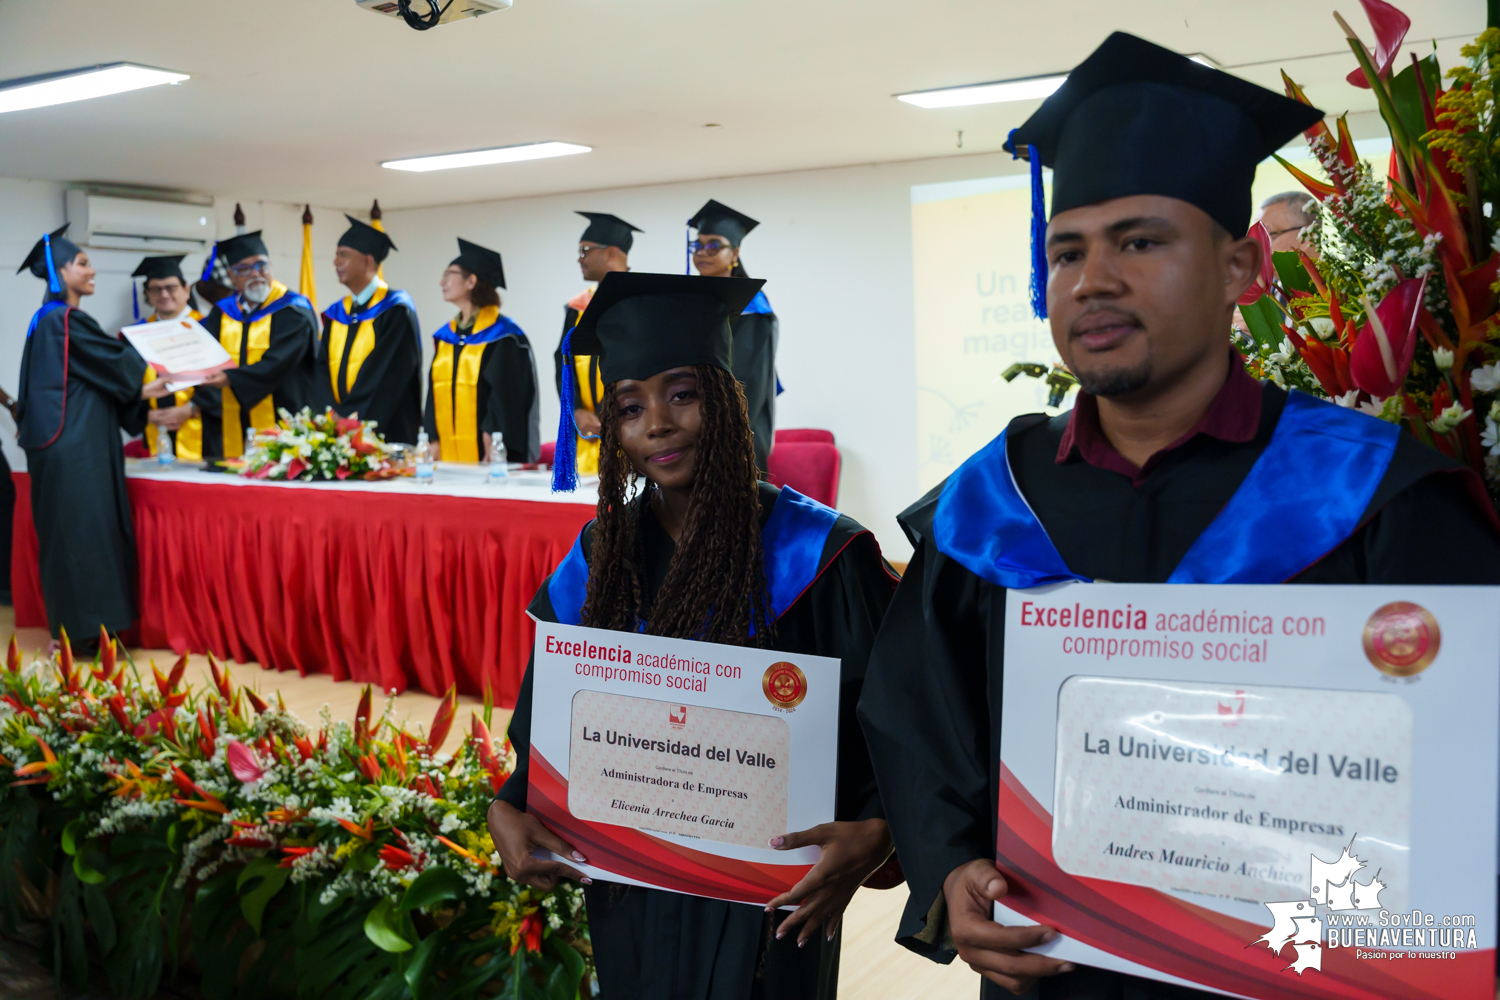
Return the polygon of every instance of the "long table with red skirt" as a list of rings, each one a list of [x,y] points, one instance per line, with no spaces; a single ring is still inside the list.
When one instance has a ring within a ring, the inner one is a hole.
[[[584,483],[576,494],[552,495],[545,472],[514,472],[504,484],[488,484],[483,467],[440,464],[431,487],[406,479],[381,482],[268,483],[185,468],[162,469],[151,462],[126,461],[137,552],[138,641],[143,647],[202,653],[273,669],[326,674],[399,692],[414,687],[438,696],[454,684],[461,693],[482,695],[488,687],[498,705],[514,707],[535,630],[525,610],[538,587],[571,548],[580,528],[594,515],[595,486]],[[29,475],[16,472],[12,588],[17,627],[47,627],[38,569],[38,542],[31,512]]]

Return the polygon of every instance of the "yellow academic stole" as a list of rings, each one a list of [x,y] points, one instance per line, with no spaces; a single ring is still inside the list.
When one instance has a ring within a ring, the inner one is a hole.
[[[351,391],[357,380],[358,371],[375,347],[374,318],[359,322],[351,348],[343,387],[339,383],[338,373],[348,339],[348,325],[330,317],[328,359],[330,380],[335,401],[342,402],[344,395]],[[367,311],[383,300],[389,291],[389,287],[382,282],[372,297],[359,311]],[[343,300],[344,315],[353,316],[355,311],[352,297],[346,296]]]
[[[219,340],[222,346],[242,367],[260,361],[269,346],[271,322],[274,314],[267,314],[251,322],[247,332],[242,321],[231,318],[220,310]],[[222,447],[224,457],[241,457],[244,451],[244,432],[241,426],[241,405],[230,386],[222,388]],[[268,394],[250,410],[250,425],[260,430],[271,429],[276,426],[274,394]],[[288,292],[287,287],[278,281],[272,280],[270,297],[257,310],[264,308]],[[245,349],[242,357],[242,343]]]
[[[194,416],[185,422],[176,432],[176,454],[179,459],[195,462],[202,460],[202,438],[203,430],[201,416]],[[148,423],[144,432],[144,438],[150,454],[154,456],[158,454],[158,429],[156,425]],[[173,393],[173,406],[187,405],[194,395],[194,388],[190,387]],[[148,384],[157,378],[157,372],[148,365],[142,382]],[[190,309],[189,314],[193,320],[200,320],[204,317],[198,311]],[[149,401],[150,409],[158,409],[160,401],[153,399]],[[145,322],[157,322],[160,318],[154,314]]]
[[[592,360],[591,356],[575,355],[573,359],[578,407],[597,413],[603,394],[603,384],[596,373],[591,379],[590,370]],[[579,475],[589,476],[598,474],[599,450],[599,441],[587,439],[579,435],[576,440],[576,465]],[[576,311],[575,326],[592,297],[592,290],[586,290],[568,304]]]
[[[478,384],[485,349],[494,341],[460,346],[446,341],[437,340],[430,378],[435,420],[438,431],[442,458],[447,461],[477,462],[480,458],[479,451],[477,406]],[[478,334],[494,325],[500,315],[498,306],[485,306],[476,315],[472,334]]]

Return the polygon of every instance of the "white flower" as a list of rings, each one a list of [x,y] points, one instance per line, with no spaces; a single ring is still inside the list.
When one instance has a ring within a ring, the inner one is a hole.
[[[1330,341],[1336,338],[1337,330],[1332,320],[1328,317],[1319,316],[1311,318],[1307,321],[1316,336],[1322,341]]]
[[[1465,419],[1471,415],[1471,411],[1464,408],[1458,404],[1453,404],[1446,408],[1429,422],[1429,426],[1438,433],[1448,433],[1458,426]]]
[[[1475,392],[1492,393],[1500,390],[1500,363],[1492,363],[1474,370],[1470,375],[1471,386]],[[1500,233],[1497,233],[1496,239],[1500,239]]]
[[[1438,347],[1433,350],[1434,361],[1437,367],[1443,371],[1448,371],[1453,367],[1455,356],[1453,351],[1446,348]]]
[[[1352,409],[1356,407],[1356,402],[1359,394],[1359,390],[1353,390],[1331,398],[1339,406]]]
[[[1481,436],[1481,443],[1488,451],[1489,455],[1500,458],[1500,429],[1492,419],[1486,421],[1486,426]]]

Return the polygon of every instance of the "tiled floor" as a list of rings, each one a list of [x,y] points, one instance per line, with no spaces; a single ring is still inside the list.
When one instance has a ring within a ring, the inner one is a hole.
[[[911,954],[893,942],[893,933],[907,894],[904,886],[884,891],[861,889],[846,914],[840,974],[840,996],[862,1000],[908,1000],[912,998],[972,998],[978,994],[979,977],[960,963],[943,967]],[[256,664],[231,664],[232,677],[268,697],[279,691],[290,711],[312,724],[326,703],[334,717],[352,720],[362,691],[360,684],[336,682],[325,676],[264,671]],[[27,948],[0,943],[0,998],[29,1000],[52,996],[50,985],[45,990],[35,983],[35,966],[26,971]],[[419,692],[408,692],[396,697],[397,716],[429,726],[439,699]],[[478,699],[461,698],[458,717],[446,745],[455,746],[468,726],[469,710],[479,708]],[[177,657],[168,650],[134,650],[130,653],[143,668],[151,659],[165,672]],[[43,629],[19,629],[18,637],[22,650],[43,650],[50,639]],[[190,658],[189,675],[196,683],[211,684],[206,658],[195,655]],[[14,622],[11,608],[0,605],[0,642],[7,643]],[[509,714],[497,708],[493,732],[503,732]]]

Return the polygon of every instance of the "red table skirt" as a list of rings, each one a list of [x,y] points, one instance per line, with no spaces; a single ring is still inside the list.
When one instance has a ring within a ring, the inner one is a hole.
[[[592,505],[190,483],[128,478],[138,554],[139,641],[143,647],[203,653],[280,670],[321,673],[401,691],[414,686],[437,696],[456,682],[459,692],[480,695],[489,684],[499,705],[513,708],[531,648],[534,628],[524,611],[541,582],[567,553],[582,525],[594,515]],[[16,625],[46,628],[28,475],[17,472],[12,582]]]

